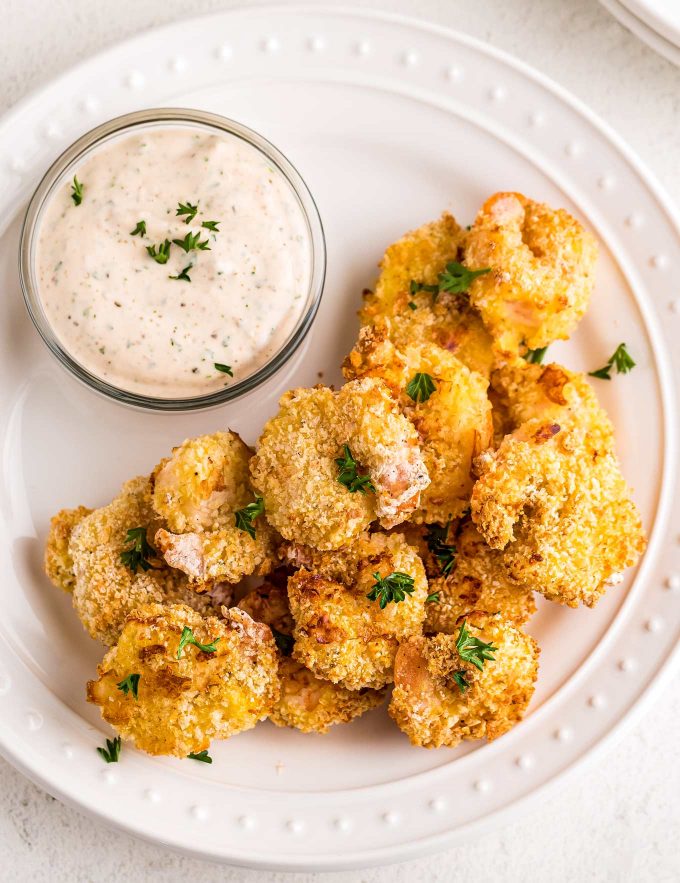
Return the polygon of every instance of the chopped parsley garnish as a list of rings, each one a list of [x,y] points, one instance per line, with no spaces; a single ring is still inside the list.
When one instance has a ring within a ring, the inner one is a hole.
[[[146,527],[137,527],[127,531],[124,542],[133,544],[131,548],[123,551],[120,556],[122,563],[136,573],[139,566],[145,572],[153,567],[148,558],[155,557],[157,551],[147,542],[147,531]]]
[[[181,270],[179,274],[175,275],[169,275],[169,279],[178,280],[191,282],[191,279],[187,272],[192,268],[192,264],[189,264]]]
[[[237,528],[249,534],[250,537],[254,539],[256,535],[256,530],[252,522],[264,512],[264,502],[263,498],[258,496],[255,501],[236,511],[235,514],[235,523]]]
[[[494,660],[493,654],[498,648],[494,647],[492,643],[486,643],[475,637],[471,636],[467,628],[465,619],[462,624],[456,644],[456,648],[461,659],[474,665],[481,671],[486,660]]]
[[[376,581],[372,589],[366,596],[369,600],[373,601],[378,600],[380,609],[384,609],[388,603],[392,602],[397,603],[404,601],[407,594],[412,594],[414,591],[414,578],[407,574],[400,572],[394,572],[383,579],[378,572],[373,574]]]
[[[463,672],[459,671],[453,672],[453,678],[458,687],[463,694],[470,686],[466,680]]]
[[[155,260],[159,264],[166,264],[169,258],[171,244],[170,240],[166,239],[162,243],[157,246],[155,245],[147,246],[146,249],[149,256]]]
[[[74,176],[72,186],[72,190],[71,197],[73,201],[75,206],[79,206],[82,202],[84,190],[84,185],[78,181],[77,176]]]
[[[188,224],[194,219],[198,211],[198,204],[192,205],[189,201],[185,204],[180,202],[176,211],[176,216],[185,216],[185,223]]]
[[[172,242],[176,245],[181,248],[187,253],[193,250],[210,250],[209,246],[209,242],[207,239],[202,241],[200,239],[201,234],[200,231],[193,233],[190,230],[183,239],[173,239]]]
[[[621,343],[616,349],[604,367],[589,373],[589,375],[600,379],[607,380],[611,380],[611,371],[615,368],[616,372],[620,374],[627,374],[636,364],[628,352],[625,343]]]
[[[426,534],[426,541],[429,549],[435,557],[444,575],[448,576],[455,564],[456,546],[447,542],[450,522],[443,526],[433,524],[429,525]]]
[[[186,645],[191,644],[195,646],[204,653],[215,653],[217,648],[216,646],[220,639],[220,638],[215,639],[213,642],[205,644],[200,643],[194,636],[192,629],[188,627],[184,627],[180,639],[177,655],[177,659],[181,659],[182,651]]]
[[[417,309],[417,304],[413,301],[409,301],[408,303],[408,307],[413,311]]]
[[[138,687],[141,675],[137,673],[132,673],[117,684],[118,689],[122,691],[126,695],[131,692],[134,698],[138,699]]]
[[[204,221],[201,223],[201,227],[209,230],[216,233],[219,232],[218,225],[222,221]]]
[[[279,631],[273,627],[270,627],[277,647],[283,656],[290,656],[294,646],[294,639],[292,635],[286,634]]]
[[[214,363],[214,366],[217,371],[227,374],[233,377],[233,371],[231,367],[225,364],[221,363]]]
[[[548,348],[548,346],[535,349],[528,349],[524,355],[525,361],[532,364],[542,364]]]
[[[337,477],[339,482],[345,486],[352,493],[358,492],[365,494],[370,491],[375,493],[375,488],[369,476],[367,475],[360,475],[357,470],[357,464],[348,446],[349,445],[343,445],[343,456],[335,459],[339,472]]]
[[[118,736],[111,740],[106,738],[106,748],[101,747],[97,747],[97,751],[107,764],[118,762],[122,745],[121,738]]]
[[[205,763],[212,764],[213,761],[206,748],[200,752],[196,753],[189,753],[187,756],[188,758]]]
[[[471,270],[456,261],[452,261],[446,264],[445,270],[439,275],[437,284],[429,285],[411,280],[409,293],[414,294],[420,291],[427,291],[434,294],[435,300],[441,291],[457,294],[463,294],[467,292],[472,282],[481,275],[491,272],[491,268],[484,268],[476,270]]]
[[[428,595],[426,599],[426,603],[440,603],[440,594],[438,591]]]
[[[417,372],[406,387],[406,391],[410,398],[417,403],[421,403],[427,401],[436,390],[436,384],[434,379],[430,374]]]
[[[139,235],[140,236],[146,236],[146,223],[143,219],[137,222],[135,227],[130,233],[131,236]]]

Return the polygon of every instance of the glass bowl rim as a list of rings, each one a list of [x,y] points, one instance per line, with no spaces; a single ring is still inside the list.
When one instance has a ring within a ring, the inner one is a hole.
[[[89,388],[111,400],[146,410],[161,412],[186,412],[210,408],[238,399],[256,389],[281,369],[299,348],[311,328],[322,298],[326,269],[326,247],[324,231],[317,205],[303,178],[295,167],[277,147],[257,132],[239,122],[215,113],[187,108],[168,107],[144,109],[115,117],[86,132],[65,149],[47,169],[37,186],[28,204],[21,228],[19,246],[19,277],[25,305],[35,327],[52,355],[78,380]],[[46,205],[61,177],[84,156],[99,145],[128,130],[162,123],[175,124],[196,124],[238,137],[258,150],[273,163],[291,187],[306,221],[310,239],[311,267],[306,309],[283,345],[266,363],[246,378],[215,392],[191,397],[162,398],[124,390],[103,380],[79,364],[59,341],[44,313],[37,283],[34,277],[36,233]]]

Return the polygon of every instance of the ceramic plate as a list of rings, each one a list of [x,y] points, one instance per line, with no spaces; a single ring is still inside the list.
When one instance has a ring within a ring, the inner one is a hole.
[[[0,335],[0,436],[2,464],[0,555],[4,600],[0,628],[0,749],[10,761],[53,794],[128,832],[203,857],[260,867],[329,869],[401,860],[450,844],[510,813],[606,741],[669,667],[680,623],[680,544],[670,525],[680,523],[674,473],[677,421],[668,344],[680,335],[680,239],[677,222],[655,183],[623,144],[576,101],[528,67],[462,35],[406,19],[351,11],[259,7],[187,21],[138,37],[86,62],[18,106],[0,125]],[[67,597],[49,585],[41,570],[42,551],[50,515],[63,506],[105,504],[125,479],[148,470],[180,439],[230,426],[252,442],[288,387],[340,380],[339,365],[357,333],[356,309],[386,244],[447,209],[468,224],[485,197],[499,189],[513,189],[566,208],[588,223],[602,242],[599,275],[591,309],[571,341],[551,347],[551,355],[573,369],[595,369],[625,340],[638,365],[633,372],[596,386],[617,427],[620,457],[651,537],[645,560],[593,610],[572,610],[542,602],[529,628],[542,645],[539,685],[527,719],[497,742],[433,751],[412,748],[381,710],[322,737],[278,729],[268,723],[212,748],[213,765],[147,757],[126,746],[120,764],[107,767],[94,750],[109,733],[83,692],[103,652],[80,628]],[[328,241],[328,281],[321,309],[304,352],[251,398],[211,412],[184,416],[143,414],[100,399],[63,373],[46,351],[23,309],[17,274],[17,239],[22,210],[39,177],[58,152],[88,128],[120,113],[158,104],[204,108],[238,119],[274,141],[298,167],[318,202]]]
[[[676,65],[680,65],[680,7],[675,0],[600,0],[602,4],[625,27],[654,50]]]

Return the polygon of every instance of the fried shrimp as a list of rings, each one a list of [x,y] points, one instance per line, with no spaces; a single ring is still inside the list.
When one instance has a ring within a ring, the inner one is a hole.
[[[539,649],[534,640],[500,617],[476,612],[458,625],[457,634],[441,634],[430,637],[414,636],[402,643],[397,653],[394,677],[395,684],[389,708],[390,715],[414,745],[429,748],[457,746],[462,740],[483,739],[492,740],[502,735],[522,718],[533,694],[537,674]],[[470,638],[493,646],[482,663],[481,670],[461,655],[458,648],[463,624]]]
[[[72,593],[75,585],[75,577],[73,571],[73,560],[69,550],[70,541],[73,530],[92,510],[82,506],[72,509],[63,509],[52,517],[44,554],[44,566],[46,575],[55,586],[67,592]]]
[[[581,224],[565,211],[534,202],[517,193],[496,193],[483,204],[465,241],[465,264],[471,268],[492,267],[492,272],[475,279],[470,288],[470,301],[479,311],[499,350],[504,354],[517,354],[524,347],[531,349],[544,347],[556,339],[567,339],[586,310],[594,282],[597,247],[595,239]]]
[[[504,399],[509,419],[528,418],[504,438],[496,452],[487,451],[475,461],[479,476],[472,493],[472,518],[491,548],[503,550],[503,562],[510,579],[518,586],[542,592],[547,598],[571,606],[593,606],[608,586],[621,580],[621,571],[636,563],[646,544],[639,515],[622,476],[614,449],[612,426],[583,377],[554,365],[517,367],[500,373],[493,380]]]
[[[388,336],[399,349],[410,344],[436,344],[452,353],[469,368],[488,377],[493,363],[492,342],[477,312],[471,308],[467,297],[444,291],[435,294],[426,290],[416,290],[419,284],[434,286],[450,261],[460,261],[465,233],[450,214],[445,213],[439,220],[427,224],[407,234],[387,249],[380,266],[381,272],[373,291],[364,292],[364,302],[359,314],[361,324],[385,328]]]
[[[155,544],[169,565],[184,572],[197,590],[201,591],[218,581],[237,582],[246,575],[268,573],[273,563],[274,534],[264,518],[259,516],[252,526],[252,534],[238,524],[236,513],[256,501],[250,484],[249,463],[252,453],[235,432],[218,432],[211,435],[188,439],[156,467],[152,475],[154,508],[158,516],[164,520],[168,529],[160,528],[155,535]]]
[[[270,719],[278,726],[295,728],[305,732],[327,733],[331,725],[348,722],[382,703],[385,698],[385,690],[349,690],[342,686],[316,677],[309,669],[289,656],[292,650],[294,625],[285,589],[265,584],[245,595],[238,605],[256,620],[271,626],[279,649],[278,660],[278,673],[280,684],[280,695],[270,715]]]
[[[394,660],[399,642],[422,631],[427,593],[427,581],[421,560],[400,534],[375,533],[360,537],[351,547],[332,553],[312,553],[312,569],[302,568],[288,580],[288,591],[291,610],[295,621],[293,658],[306,666],[318,677],[341,684],[351,691],[366,688],[379,689],[392,681]],[[409,585],[400,601],[398,590],[394,596],[389,589]]]
[[[534,614],[536,606],[532,592],[517,585],[509,578],[503,560],[503,553],[492,549],[488,546],[470,520],[466,519],[456,532],[445,538],[447,547],[452,549],[450,567],[447,574],[443,574],[440,562],[435,559],[430,565],[425,559],[430,595],[436,599],[426,605],[427,616],[424,628],[426,633],[455,633],[460,618],[474,610],[483,610],[500,615],[503,619],[517,626],[521,626]],[[430,542],[435,550],[438,544]],[[430,560],[435,557],[430,552]]]
[[[267,519],[285,539],[327,550],[337,548],[354,538],[376,518],[386,527],[400,523],[417,508],[421,491],[430,483],[413,425],[404,417],[386,385],[380,380],[367,378],[346,384],[336,393],[325,387],[294,390],[282,396],[279,413],[266,424],[251,463],[252,483],[264,500]]]
[[[146,542],[152,545],[156,522],[151,500],[153,494],[148,477],[138,477],[127,482],[117,497],[108,505],[93,511],[79,522],[72,531],[68,552],[72,560],[74,581],[73,604],[79,619],[92,637],[110,645],[116,642],[127,615],[142,604],[153,602],[183,602],[202,611],[211,610],[211,599],[207,596],[202,597],[193,592],[183,574],[167,566],[155,557],[146,563],[148,570],[138,564],[133,571],[120,557],[130,547],[126,537],[129,530],[146,529]]]
[[[203,617],[184,605],[145,604],[128,616],[116,645],[109,650],[98,668],[98,679],[87,684],[88,700],[100,706],[103,718],[125,739],[131,739],[138,748],[154,755],[171,755],[182,757],[208,749],[211,739],[223,739],[251,728],[270,713],[278,696],[276,648],[269,628],[252,620],[243,610],[223,608],[223,618]]]
[[[359,341],[345,362],[344,373],[347,378],[378,377],[387,383],[402,409],[417,430],[424,461],[431,479],[429,486],[422,491],[419,508],[412,517],[412,521],[446,523],[451,519],[459,516],[468,508],[473,484],[472,462],[492,441],[493,426],[486,379],[476,372],[471,371],[452,354],[435,345],[408,346],[399,352],[387,337],[384,329],[365,327],[360,332]],[[430,385],[424,392],[418,386],[419,380]]]

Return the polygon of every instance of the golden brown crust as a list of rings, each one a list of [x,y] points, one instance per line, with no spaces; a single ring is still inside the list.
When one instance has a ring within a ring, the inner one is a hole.
[[[535,641],[498,616],[476,613],[466,618],[469,634],[495,646],[494,660],[485,660],[482,671],[460,658],[456,648],[458,634],[441,634],[428,638],[420,636],[412,637],[400,645],[395,664],[395,684],[388,712],[414,745],[430,748],[445,746],[454,748],[463,740],[486,738],[492,740],[504,734],[523,717],[532,695],[537,674],[539,649]],[[463,692],[453,677],[459,673],[465,680],[469,687]]]
[[[465,241],[465,264],[472,269],[491,267],[492,272],[477,278],[470,287],[470,302],[480,313],[500,352],[509,355],[520,353],[523,347],[534,349],[546,346],[555,340],[568,338],[587,308],[594,281],[597,245],[593,236],[566,211],[535,202],[518,193],[496,193],[483,204]]]
[[[67,592],[72,593],[75,585],[75,577],[73,571],[73,560],[69,550],[70,541],[73,530],[92,510],[82,505],[74,509],[63,509],[52,517],[44,554],[44,566],[46,575],[55,586]]]
[[[212,738],[222,739],[251,728],[271,712],[279,693],[276,650],[269,628],[255,622],[242,610],[223,608],[223,618],[204,617],[184,605],[147,604],[140,607],[128,616],[117,644],[109,650],[98,669],[98,680],[87,682],[88,700],[100,706],[103,718],[125,739],[131,739],[139,749],[155,755],[168,754],[181,757],[207,749]],[[215,653],[205,652],[188,643],[177,658],[184,627],[190,628],[195,638],[204,645],[215,641]],[[119,689],[117,685],[132,673],[139,674],[138,698]]]

